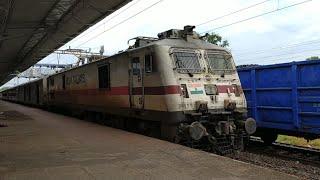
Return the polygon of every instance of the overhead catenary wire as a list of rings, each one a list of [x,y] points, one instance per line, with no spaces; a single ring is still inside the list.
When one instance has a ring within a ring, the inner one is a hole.
[[[251,20],[259,17],[274,13],[280,11],[296,6],[307,3],[307,2],[311,2],[313,0],[307,0],[293,4],[280,8],[270,11],[254,16],[248,18],[233,22],[229,24],[224,25],[208,30],[200,33],[200,34],[204,34],[215,31],[216,30],[231,26],[237,24]]]
[[[199,24],[195,26],[201,26],[210,22],[212,22],[216,20],[221,19],[228,16],[244,11],[249,9],[255,7],[273,0],[264,0],[264,1],[257,3],[251,5],[246,7],[232,12],[222,16],[215,18]],[[91,32],[92,32],[103,25],[104,25],[112,19],[116,17],[122,13],[136,4],[140,1],[142,0],[137,0],[136,2],[114,16],[113,17],[102,24],[101,24],[95,28],[90,31]],[[80,39],[82,37],[89,33],[89,32],[87,33],[82,35],[75,40],[76,41]]]
[[[273,0],[266,0],[255,4],[253,4],[244,8],[237,10],[222,16],[215,18],[199,24],[195,26],[201,26],[206,24],[231,15],[244,11],[249,9],[260,5]],[[142,0],[137,0],[132,4],[118,13],[117,14],[106,21],[87,32],[83,34],[77,38],[72,41],[77,41],[81,38],[97,29],[98,28],[104,25],[108,22],[110,21],[121,14],[135,5]]]
[[[289,56],[293,54],[303,54],[307,52],[320,52],[320,49],[313,49],[309,50],[305,50],[297,52],[281,54],[268,56],[263,57],[249,58],[251,59],[242,58],[238,58],[237,61],[241,61],[243,63],[252,63],[259,62],[259,63],[270,60],[271,58],[275,58],[280,57]],[[302,55],[305,56],[307,55]]]
[[[78,37],[70,41],[69,43],[73,42],[73,43],[77,41],[83,37],[94,31],[100,27],[111,21],[113,19],[117,17],[132,7],[137,4],[141,1],[143,0],[137,0],[135,1],[130,5],[124,9],[120,11],[116,14],[102,23],[98,25],[92,29],[87,32],[85,32]]]
[[[270,59],[262,61],[260,59],[258,63],[254,61],[248,61],[250,62],[236,60],[237,64],[238,65],[255,64],[255,63],[259,64],[263,64],[267,62],[268,64],[273,63],[279,63],[283,61],[283,62],[287,62],[290,58],[291,59],[295,61],[296,61],[298,57],[299,58],[304,58],[307,56],[303,55],[299,55],[295,56],[291,56],[284,58]],[[316,56],[320,56],[320,52],[316,54],[314,55]],[[298,59],[299,60],[306,60],[304,59]]]
[[[320,49],[318,48],[314,48],[316,49],[303,49],[299,51],[291,52],[287,52],[279,54],[273,55],[261,56],[259,57],[258,55],[257,58],[267,58],[277,56],[281,56],[291,54],[302,53],[306,52],[319,51]],[[250,58],[238,58],[241,59],[248,59]],[[256,57],[252,58],[252,56],[250,59],[255,59]]]
[[[86,32],[78,37],[74,40],[77,41],[81,38],[85,36],[91,32],[92,32],[103,25],[104,25],[108,22],[117,17],[121,14],[123,13],[141,1],[143,0],[138,0],[136,1],[132,4],[115,15],[111,17],[111,18],[99,25],[93,29],[89,30],[91,31]],[[161,1],[158,1],[145,9],[141,12],[139,14],[150,8],[164,0],[159,0]],[[48,62],[53,62],[56,60],[54,59],[53,59]],[[83,42],[82,44],[77,46],[76,48],[77,48],[84,44]],[[127,20],[131,19],[130,17],[125,20]],[[139,15],[137,14],[133,16]],[[121,21],[120,23],[117,24],[120,25]],[[73,41],[68,42],[70,43]],[[91,49],[93,49],[92,47]]]
[[[104,25],[108,22],[109,22],[113,19],[117,17],[132,7],[137,4],[141,1],[143,0],[137,0],[130,5],[124,9],[120,11],[109,19],[97,26],[93,29],[92,29],[87,32],[85,32],[78,37],[70,41],[69,43],[74,43],[81,39],[83,37],[94,31],[100,27]],[[51,60],[47,62],[51,63],[56,61],[56,59],[55,59],[51,59]]]
[[[80,47],[85,44],[89,42],[98,37],[106,32],[111,30],[127,21],[133,18],[146,11],[155,6],[165,0],[160,0],[156,2],[145,8],[131,16],[123,20],[107,29],[101,32],[94,36],[82,43],[77,46],[78,47]]]
[[[232,53],[239,55],[237,56],[239,57],[247,56],[250,55],[255,55],[260,54],[269,53],[273,51],[275,51],[284,50],[289,51],[295,48],[299,48],[303,46],[307,46],[320,43],[320,40],[316,40],[318,41],[309,41],[298,43],[293,44],[284,46],[280,46],[267,49],[255,51],[251,51],[243,53],[237,53],[236,51]]]
[[[96,38],[102,34],[114,28],[132,18],[145,11],[159,3],[164,0],[160,0],[150,6],[149,6],[141,11],[140,11],[132,16],[131,16],[128,18],[105,30],[91,38],[77,46],[78,47],[80,47],[84,44]],[[232,12],[222,16],[216,18],[199,24],[196,26],[200,26],[216,20],[235,14],[240,12],[257,6],[265,3],[272,0],[266,0],[261,2],[260,2],[246,7]],[[306,1],[305,1],[288,6],[281,8],[277,8],[279,9],[269,12],[267,12],[268,14],[273,12],[278,11],[294,6],[307,2],[312,1],[313,0],[308,0]],[[132,5],[127,8],[122,11],[124,11],[130,8],[130,7],[134,5],[133,3]],[[139,2],[140,0],[135,2],[135,4]],[[263,13],[264,16],[267,13]],[[253,16],[251,19],[254,18]],[[120,11],[119,15],[121,13]],[[116,17],[118,15],[117,13]],[[220,27],[219,27],[217,28],[222,28]],[[217,29],[216,27],[215,29]]]
[[[320,39],[316,39],[309,41],[305,41],[289,44],[278,46],[273,47],[266,49],[257,50],[256,52],[256,50],[252,51],[252,49],[240,50],[234,50],[233,52],[238,54],[239,55],[250,53],[262,52],[262,51],[264,52],[270,50],[279,49],[283,49],[287,48],[296,47],[302,45],[307,45],[316,43],[320,43]]]
[[[139,13],[138,13],[134,15],[133,16],[133,17],[130,17],[124,20],[124,22],[121,21],[121,22],[97,35],[94,37],[81,44],[80,46],[86,43],[99,36],[107,31],[108,31],[121,24],[128,20],[141,13],[140,11]],[[240,9],[240,10],[235,11],[223,16],[218,17],[219,19],[235,13],[243,11],[246,9],[248,9],[259,5],[267,2],[271,0],[265,0],[267,1],[263,1],[259,3],[254,4],[245,8]],[[290,7],[300,4],[304,3],[305,2],[311,1],[313,0],[310,0],[302,2],[296,4],[290,5]],[[283,8],[279,8],[276,10],[274,11],[278,11],[289,7],[285,7]],[[156,4],[160,3],[163,0],[159,1],[152,5],[150,8]],[[202,24],[203,24],[207,23],[205,22],[198,25],[198,26]],[[209,21],[211,22],[215,19],[212,20]],[[149,8],[150,7],[146,8],[149,9]],[[214,18],[216,19],[218,18]],[[209,22],[208,20],[207,22]],[[77,47],[79,47],[78,45]]]
[[[253,4],[244,8],[242,8],[240,9],[229,13],[215,18],[204,22],[200,23],[196,25],[197,27],[200,26],[204,25],[217,20],[224,18],[231,15],[236,14],[243,11],[247,10],[260,5],[270,1],[274,1],[272,0],[266,0],[255,4]]]

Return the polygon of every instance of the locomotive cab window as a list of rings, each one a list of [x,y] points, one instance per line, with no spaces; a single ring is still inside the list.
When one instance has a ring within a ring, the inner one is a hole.
[[[109,89],[110,87],[110,69],[109,65],[103,65],[105,66],[98,67],[98,71],[99,83],[99,88],[102,89]]]
[[[173,52],[173,57],[175,61],[176,67],[179,73],[201,73],[202,69],[199,60],[199,54],[194,51],[176,51],[178,52]]]
[[[210,72],[222,71],[230,71],[234,70],[232,63],[232,56],[224,54],[220,54],[208,53],[206,58],[207,60],[208,67]]]
[[[145,73],[151,73],[153,70],[153,60],[152,55],[145,55]]]

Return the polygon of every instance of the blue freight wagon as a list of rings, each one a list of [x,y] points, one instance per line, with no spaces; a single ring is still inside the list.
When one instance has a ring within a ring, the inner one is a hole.
[[[287,63],[243,68],[238,69],[239,75],[246,98],[248,107],[248,116],[254,118],[257,123],[257,136],[260,136],[265,143],[270,143],[276,140],[278,134],[282,134],[300,136],[309,139],[320,138],[320,60],[311,60],[309,61]]]

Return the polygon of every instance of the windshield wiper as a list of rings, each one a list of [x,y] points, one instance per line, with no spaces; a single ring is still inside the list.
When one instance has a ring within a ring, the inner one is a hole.
[[[179,66],[183,66],[181,67],[186,70],[188,75],[191,77],[193,77],[193,75],[187,67],[182,63],[181,62],[183,61],[179,60],[178,61],[178,57],[176,63],[179,64]],[[177,63],[177,62],[178,62],[179,63]]]

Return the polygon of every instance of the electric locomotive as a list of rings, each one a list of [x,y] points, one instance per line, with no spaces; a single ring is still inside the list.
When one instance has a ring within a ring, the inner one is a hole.
[[[200,35],[194,31],[195,26],[185,26],[183,30],[174,29],[158,34],[158,38],[142,37],[134,38],[135,43],[126,50],[109,57],[57,73],[43,79],[42,98],[42,105],[51,108],[58,108],[71,111],[78,114],[89,114],[103,121],[111,121],[113,126],[125,129],[135,127],[145,130],[152,134],[157,134],[160,138],[198,148],[212,150],[222,154],[238,149],[242,149],[249,135],[255,132],[256,126],[255,120],[251,118],[246,119],[247,107],[245,98],[231,53],[226,49],[204,41]],[[23,97],[29,94],[21,92]],[[20,99],[29,99],[24,97]]]

